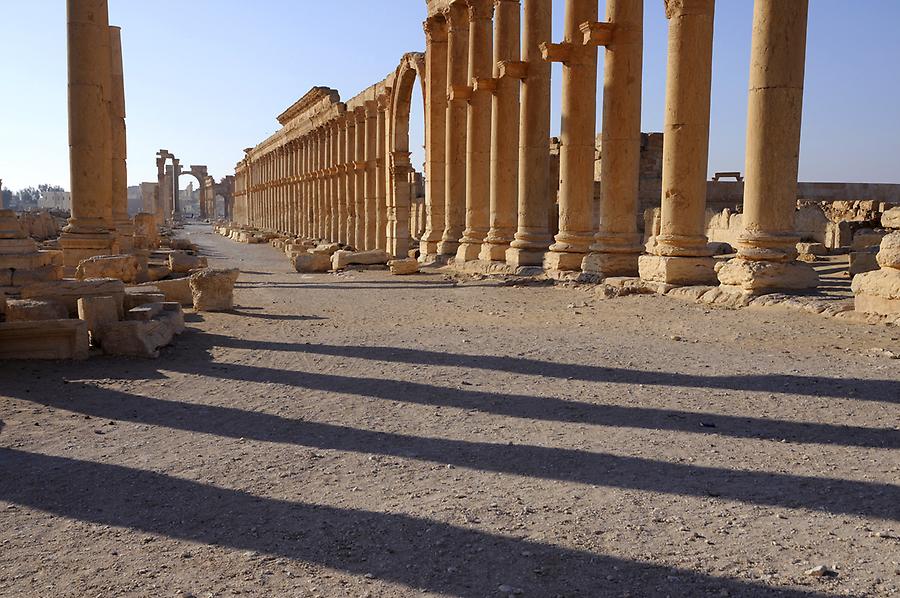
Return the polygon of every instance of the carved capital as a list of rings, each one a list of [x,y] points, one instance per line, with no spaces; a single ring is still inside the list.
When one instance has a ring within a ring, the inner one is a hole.
[[[380,110],[387,110],[390,106],[390,99],[391,101],[390,95],[386,94],[382,94],[377,97],[378,106]]]
[[[378,115],[379,106],[377,100],[370,100],[365,102],[365,111],[367,119],[376,119]]]
[[[426,35],[426,41],[430,43],[443,43],[447,42],[449,25],[445,17],[439,14],[429,18],[422,25]]]
[[[366,116],[366,110],[365,106],[360,106],[355,108],[353,112],[357,123],[364,123]]]
[[[493,19],[494,13],[494,4],[493,0],[468,0],[469,16],[470,23],[479,20],[489,20]]]

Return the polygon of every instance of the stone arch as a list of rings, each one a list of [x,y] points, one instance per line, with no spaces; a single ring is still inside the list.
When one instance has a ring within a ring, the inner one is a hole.
[[[389,138],[388,154],[390,168],[388,202],[388,251],[398,258],[407,258],[410,244],[410,208],[412,199],[408,175],[414,171],[410,159],[409,134],[410,116],[414,85],[419,80],[424,104],[426,81],[425,54],[416,52],[404,55],[393,76],[392,92],[388,134]]]
[[[205,180],[208,175],[207,166],[203,165],[191,165],[189,170],[183,170],[177,174],[179,179],[184,176],[193,176],[197,182],[197,189],[200,193],[201,197],[200,204],[201,207],[199,216],[204,217],[203,210],[203,195],[205,184]],[[180,190],[180,185],[179,181],[176,181],[175,186]]]

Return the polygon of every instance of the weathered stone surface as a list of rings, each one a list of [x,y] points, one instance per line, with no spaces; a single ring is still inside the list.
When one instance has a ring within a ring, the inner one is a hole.
[[[31,269],[19,269],[12,271],[11,282],[11,286],[21,287],[42,282],[54,281],[62,279],[62,267],[57,265],[49,265]]]
[[[661,283],[677,285],[695,285],[712,284],[716,282],[715,268],[716,260],[710,257],[676,257],[649,255],[644,255],[639,258],[639,272],[642,279]]]
[[[893,229],[900,229],[900,207],[895,207],[883,212],[881,219],[881,223],[884,228]]]
[[[197,252],[197,246],[187,239],[179,238],[174,238],[169,240],[169,247],[174,250]]]
[[[331,258],[326,254],[301,253],[296,255],[292,259],[293,268],[298,272],[309,273],[320,273],[329,271],[331,268]]]
[[[807,254],[817,256],[821,256],[828,255],[828,249],[823,243],[814,243],[802,242],[797,244],[797,252],[802,255]]]
[[[169,269],[174,273],[188,273],[195,270],[207,267],[207,259],[203,257],[191,255],[187,253],[179,251],[175,251],[168,254],[169,264]]]
[[[337,270],[345,268],[350,265],[386,265],[392,258],[386,251],[380,250],[370,250],[361,252],[339,251],[335,252],[331,257],[332,269]]]
[[[854,251],[849,254],[849,272],[851,276],[880,269],[877,261],[876,252],[870,248],[864,251]]]
[[[12,322],[0,323],[0,359],[86,359],[89,354],[89,337],[86,323],[76,319],[60,319],[31,322]]]
[[[140,268],[136,256],[128,254],[129,255],[101,256],[92,257],[82,261],[76,269],[76,278],[83,280],[95,278],[114,278],[127,283],[134,282]]]
[[[392,260],[388,262],[391,274],[396,275],[409,275],[417,273],[419,270],[419,262],[414,258],[406,258],[408,259],[396,260]]]
[[[123,302],[125,285],[121,280],[108,278],[79,280],[69,279],[33,284],[22,288],[21,295],[23,299],[35,299],[54,300],[64,305],[68,311],[70,317],[77,318],[77,300],[82,297],[105,296],[110,296],[116,299],[120,314],[124,313]]]
[[[730,260],[717,266],[718,279],[721,285],[754,292],[783,289],[804,289],[813,288],[818,285],[818,274],[807,264],[796,262],[772,262],[738,259]]]
[[[147,271],[147,276],[150,282],[158,281],[167,277],[172,273],[168,265],[169,264],[148,264]]]
[[[119,321],[119,310],[115,299],[109,296],[82,297],[77,301],[79,319],[86,322],[92,343],[97,347],[103,336],[105,327]]]
[[[877,262],[883,268],[887,268],[900,269],[900,232],[896,232],[888,235],[883,238],[880,246],[880,250],[877,255]]]
[[[49,320],[65,319],[69,317],[67,309],[61,304],[55,301],[46,301],[25,299],[23,300],[8,300],[6,308],[6,321],[11,322],[19,322]]]
[[[311,254],[323,254],[329,256],[333,255],[340,250],[340,245],[337,243],[332,243],[328,244],[321,244],[309,250]]]
[[[159,349],[171,343],[176,335],[184,328],[183,313],[180,305],[176,303],[158,304],[164,306],[150,321],[135,320],[129,319],[108,325],[104,329],[101,345],[105,353],[114,355],[149,358],[155,358],[159,356]]]
[[[196,311],[226,311],[233,308],[233,287],[240,274],[238,269],[204,269],[191,275],[190,284],[193,300],[193,306]]]
[[[149,287],[126,288],[123,304],[126,313],[133,308],[150,303],[160,303],[166,301],[165,295],[155,287]]]
[[[853,235],[852,248],[855,250],[863,250],[867,248],[880,245],[882,238],[887,234],[883,231],[876,231],[869,229],[860,229]]]
[[[861,274],[854,277],[851,286],[854,293],[856,310],[860,312],[881,315],[889,315],[900,314],[900,270],[891,268],[886,268],[879,270]]]
[[[154,288],[165,295],[166,301],[179,303],[184,306],[189,306],[193,305],[193,296],[191,290],[189,277],[183,277],[174,279],[160,280],[139,286],[143,287]]]

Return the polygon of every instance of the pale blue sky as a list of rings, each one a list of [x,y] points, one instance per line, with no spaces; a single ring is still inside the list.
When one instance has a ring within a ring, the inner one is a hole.
[[[339,2],[300,0],[110,0],[111,23],[123,27],[128,122],[129,184],[155,180],[154,153],[163,146],[187,163],[206,164],[217,178],[231,173],[244,148],[255,144],[279,128],[274,117],[314,85],[334,86],[346,100],[393,70],[404,52],[425,49],[421,23],[425,16],[424,0],[343,0]],[[801,168],[801,180],[900,182],[900,38],[895,31],[900,19],[900,0],[810,0],[811,8]],[[45,182],[69,187],[66,111],[65,0],[0,0],[3,51],[0,55],[0,177],[12,189]],[[752,0],[719,0],[717,10],[710,171],[743,169]],[[661,130],[664,104],[666,27],[661,0],[647,0],[643,131]],[[422,109],[413,112],[411,146],[422,146]],[[564,0],[554,0],[556,38],[560,37]],[[554,78],[554,111],[558,110],[559,78]],[[421,149],[413,159],[421,167]],[[554,115],[554,132],[560,119]],[[183,178],[182,187],[194,179]]]

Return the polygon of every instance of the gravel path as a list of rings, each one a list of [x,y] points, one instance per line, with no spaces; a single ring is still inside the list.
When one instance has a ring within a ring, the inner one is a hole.
[[[286,596],[290,597],[525,596],[900,596],[900,360],[900,329],[857,325],[779,309],[723,310],[651,295],[599,301],[584,289],[537,286],[511,287],[488,281],[457,282],[439,273],[397,278],[380,271],[308,276],[291,272],[286,258],[271,247],[239,245],[196,225],[186,231],[216,264],[241,267],[234,313],[188,315],[190,329],[155,362],[94,357],[87,363],[0,363],[0,596]],[[818,577],[804,573],[822,564],[835,574]]]

